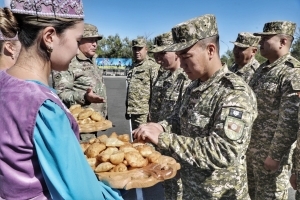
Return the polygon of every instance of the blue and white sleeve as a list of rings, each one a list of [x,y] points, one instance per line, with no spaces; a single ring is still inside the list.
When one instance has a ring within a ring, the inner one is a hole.
[[[36,124],[33,138],[42,172],[51,195],[52,199],[76,199],[80,200],[85,199],[89,199],[94,200],[99,199],[112,199],[110,200],[123,199],[119,191],[111,188],[98,180],[88,163],[83,153],[79,143],[72,129],[71,128],[69,120],[64,111],[56,104],[47,99],[41,107],[37,115]]]

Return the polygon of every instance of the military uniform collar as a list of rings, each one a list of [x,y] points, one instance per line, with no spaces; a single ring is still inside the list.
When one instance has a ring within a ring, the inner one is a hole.
[[[279,58],[271,64],[270,65],[269,60],[265,62],[266,66],[265,64],[264,68],[271,68],[281,63],[285,60],[290,56],[290,52],[288,53],[283,56]]]
[[[93,63],[91,58],[86,57],[79,49],[79,52],[76,56],[79,61],[89,61],[89,62]]]
[[[245,65],[240,69],[238,69],[238,66],[236,63],[233,67],[233,68],[236,67],[237,69],[235,72],[239,72],[239,73],[243,74],[247,71],[249,70],[249,67],[250,69],[252,65],[255,60],[255,57],[252,57],[254,58],[250,58],[252,59]],[[253,70],[255,70],[254,68]]]
[[[224,65],[224,66],[213,74],[214,75],[210,77],[207,81],[203,82],[198,79],[198,86],[194,91],[200,90],[198,91],[203,91],[207,88],[211,86],[213,84],[217,82],[219,82],[220,78],[221,80],[225,74],[228,73],[228,69],[227,65]]]
[[[150,59],[148,55],[146,55],[145,59],[140,62],[136,62],[135,60],[134,65],[135,66],[143,65],[143,63],[147,61],[149,59]]]

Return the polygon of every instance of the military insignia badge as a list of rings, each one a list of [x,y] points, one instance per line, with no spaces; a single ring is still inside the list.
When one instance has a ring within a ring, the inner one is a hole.
[[[227,137],[232,140],[236,140],[240,139],[243,135],[244,126],[244,122],[243,121],[236,118],[235,117],[227,116],[224,127],[224,130]]]
[[[230,108],[229,116],[231,116],[237,118],[242,119],[243,112],[241,111],[236,110],[232,108]]]

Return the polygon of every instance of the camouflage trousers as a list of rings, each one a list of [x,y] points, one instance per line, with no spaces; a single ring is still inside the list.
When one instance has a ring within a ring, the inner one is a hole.
[[[135,128],[139,128],[137,127],[142,124],[146,124],[147,123],[147,119],[148,115],[146,114],[142,114],[138,115],[134,114],[131,114],[131,118],[132,130],[137,129]]]
[[[300,172],[296,172],[297,181],[296,179],[297,189],[295,195],[295,199],[298,200],[300,200]]]
[[[300,191],[298,189],[295,194],[295,200],[300,200]]]
[[[261,161],[262,159],[256,157],[248,151],[247,158],[247,167],[248,183],[249,193],[251,200],[288,200],[288,189],[290,186],[289,179],[289,175],[290,165],[285,165],[281,166],[279,170],[275,173],[265,170],[263,164],[256,161]]]
[[[175,177],[171,179],[166,180],[163,182],[163,186],[164,190],[165,200],[182,200],[183,191],[182,185],[182,181],[180,177],[180,172],[178,171]]]

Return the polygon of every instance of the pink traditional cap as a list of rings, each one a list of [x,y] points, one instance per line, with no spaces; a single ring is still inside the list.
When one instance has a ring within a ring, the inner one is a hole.
[[[19,40],[18,37],[18,33],[12,38],[6,37],[1,31],[0,29],[0,41],[15,41]]]
[[[31,15],[43,17],[49,17],[72,18],[84,18],[83,9],[83,5],[82,0],[5,0],[5,6],[11,9],[12,12],[15,13]]]

